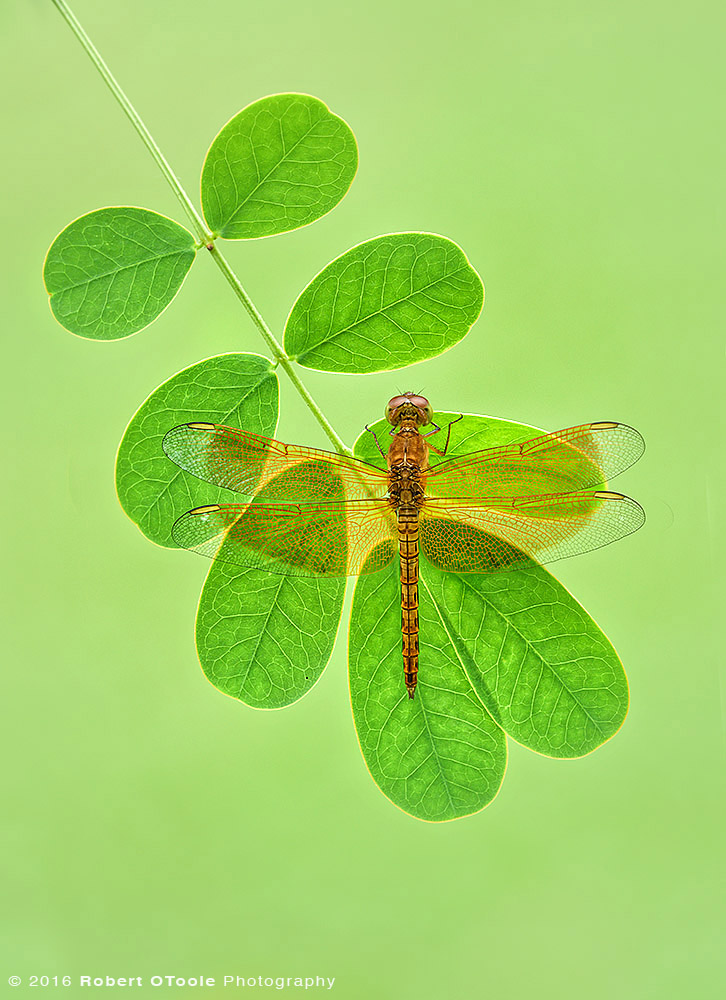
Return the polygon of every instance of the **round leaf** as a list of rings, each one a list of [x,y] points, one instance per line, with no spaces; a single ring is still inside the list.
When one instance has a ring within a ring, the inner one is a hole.
[[[330,657],[342,611],[346,580],[282,576],[217,560],[212,565],[200,598],[196,627],[197,652],[203,669],[210,682],[221,691],[255,708],[278,709],[299,700],[316,683]]]
[[[406,366],[436,356],[454,345],[466,335],[481,311],[484,295],[483,283],[459,246],[440,236],[423,233],[400,233],[379,237],[358,245],[332,262],[309,283],[293,306],[285,327],[285,349],[302,366],[328,371],[355,373],[382,371]]]
[[[116,486],[120,502],[126,513],[147,537],[159,545],[177,547],[170,534],[173,523],[188,509],[207,503],[241,502],[239,494],[207,484],[179,468],[165,456],[161,443],[164,436],[173,426],[195,420],[227,424],[267,436],[275,432],[278,412],[278,381],[270,362],[261,356],[248,354],[229,354],[211,358],[183,370],[157,388],[141,406],[128,425],[119,448],[116,465]]]
[[[267,236],[292,230],[311,223],[331,210],[345,195],[356,173],[358,158],[355,137],[345,121],[333,114],[323,102],[305,94],[278,94],[261,99],[246,107],[228,122],[213,141],[204,163],[201,181],[201,195],[205,218],[214,232],[227,239],[245,239]]]
[[[320,675],[331,654],[341,613],[345,588],[345,578],[289,577],[256,569],[241,569],[227,564],[225,548],[230,545],[229,555],[234,561],[234,542],[228,537],[218,552],[201,596],[197,621],[197,648],[202,666],[211,682],[225,693],[258,708],[279,708],[297,700],[311,688]],[[316,480],[294,468],[282,471],[266,482],[258,497],[294,496],[301,500],[318,498]],[[321,530],[331,546],[339,542],[346,527],[341,517],[334,515]],[[331,490],[329,498],[344,499],[342,483],[333,477],[328,484]],[[284,550],[285,536],[277,533],[275,537]],[[321,540],[316,530],[311,536]]]
[[[621,662],[605,635],[566,589],[536,562],[515,572],[484,574],[447,574],[422,561],[422,577],[442,623],[476,694],[509,736],[521,744],[544,755],[562,758],[580,757],[596,749],[618,732],[628,710],[628,684]]]
[[[52,311],[59,323],[72,333],[88,339],[107,340],[119,339],[138,332],[159,316],[176,295],[195,257],[195,240],[190,232],[175,222],[154,212],[134,207],[114,207],[94,211],[75,220],[58,235],[49,249],[44,266],[44,279]]]
[[[358,578],[354,595],[349,638],[349,666],[351,701],[360,745],[369,770],[382,792],[403,810],[425,821],[451,820],[481,810],[494,798],[503,780],[507,758],[506,737],[476,695],[425,587],[420,587],[419,600],[421,670],[414,700],[409,699],[404,685],[401,646],[398,568],[395,564],[382,572]]]

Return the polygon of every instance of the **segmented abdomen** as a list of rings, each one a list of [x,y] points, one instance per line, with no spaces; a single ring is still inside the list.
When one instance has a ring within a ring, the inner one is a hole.
[[[409,698],[413,698],[417,683],[419,651],[418,589],[419,546],[418,539],[418,510],[414,507],[400,507],[398,513],[398,523],[400,566],[404,679]]]

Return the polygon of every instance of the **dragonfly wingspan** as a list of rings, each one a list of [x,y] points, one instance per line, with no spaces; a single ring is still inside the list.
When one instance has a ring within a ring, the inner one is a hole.
[[[172,533],[179,545],[219,559],[288,575],[327,576],[375,572],[394,558],[397,533],[395,512],[384,497],[389,487],[386,472],[364,462],[316,449],[289,445],[222,425],[194,423],[177,426],[164,437],[164,451],[177,465],[210,483],[250,495],[259,490],[256,502],[245,505],[211,505],[190,511],[176,522]],[[606,490],[586,490],[617,475],[639,458],[645,447],[639,432],[623,424],[602,421],[539,436],[522,443],[488,449],[445,461],[426,474],[426,496],[421,513],[421,551],[440,568],[456,572],[483,572],[514,568],[531,558],[543,563],[594,549],[634,531],[645,521],[642,509],[634,500]]]
[[[637,502],[626,496],[608,491],[594,491],[587,493],[490,500],[490,506],[484,506],[485,500],[470,505],[465,501],[426,500],[422,511],[420,525],[420,543],[422,551],[428,560],[443,570],[461,573],[474,572],[479,573],[516,569],[531,559],[544,563],[579,554],[600,547],[636,531],[645,521],[644,511]]]
[[[633,427],[613,422],[597,422],[570,428],[536,437],[524,442],[492,448],[444,461],[427,474],[426,494],[434,498],[485,498],[482,503],[486,504],[491,497],[522,497],[574,492],[607,482],[639,459],[645,448],[643,438]]]
[[[388,487],[386,473],[376,467],[352,458],[317,449],[286,444],[234,428],[210,423],[189,423],[174,427],[164,437],[162,446],[166,454],[176,465],[208,483],[250,496],[262,490],[270,500],[307,500],[359,499],[384,496]]]
[[[207,505],[187,512],[173,525],[172,536],[179,545],[213,558],[284,575],[321,577],[354,575],[377,572],[395,557],[397,534],[395,513],[386,501],[364,500],[349,502],[278,504],[254,503],[247,505]]]

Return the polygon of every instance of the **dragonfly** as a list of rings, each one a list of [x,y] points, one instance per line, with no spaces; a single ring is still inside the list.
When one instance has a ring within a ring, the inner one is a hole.
[[[185,512],[173,525],[172,536],[178,545],[214,558],[282,575],[315,577],[354,576],[379,572],[399,556],[404,684],[413,700],[419,674],[419,554],[438,569],[454,573],[487,573],[512,570],[590,551],[634,532],[645,522],[644,512],[635,500],[607,488],[608,481],[638,460],[645,448],[639,431],[622,423],[599,421],[536,436],[527,440],[447,458],[454,419],[443,433],[426,398],[412,391],[392,397],[384,410],[391,436],[387,452],[369,427],[387,470],[347,455],[288,444],[223,425],[197,421],[173,427],[163,438],[163,451],[180,468],[213,485],[253,498],[241,504],[206,504]],[[430,465],[430,452],[446,460]],[[441,449],[430,440],[440,434]]]

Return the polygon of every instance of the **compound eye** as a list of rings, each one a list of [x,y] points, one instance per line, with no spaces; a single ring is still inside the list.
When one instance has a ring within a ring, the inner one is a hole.
[[[392,398],[389,402],[387,408],[387,412],[394,410],[405,403],[410,402],[410,397],[406,395],[399,395]]]
[[[430,412],[431,408],[429,402],[425,397],[411,394],[407,398],[409,402],[421,409]]]

